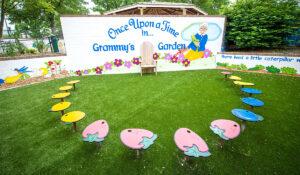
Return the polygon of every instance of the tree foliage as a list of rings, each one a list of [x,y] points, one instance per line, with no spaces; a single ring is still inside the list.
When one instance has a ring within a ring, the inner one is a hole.
[[[222,6],[227,5],[229,4],[229,0],[183,0],[161,0],[164,2],[191,3],[212,15],[215,14],[219,14],[219,12]],[[139,2],[149,2],[152,0],[93,0],[96,6],[94,9],[94,10],[99,12],[102,14],[103,12],[118,8],[122,6],[133,4]]]
[[[223,10],[223,14],[227,16],[227,20],[226,39],[229,45],[235,45],[239,49],[243,49],[248,48],[252,49],[261,48],[276,48],[281,46],[285,44],[286,37],[290,35],[298,27],[296,26],[297,20],[297,15],[299,15],[299,8],[296,0],[267,0],[263,1],[259,0],[239,0],[233,5],[228,7]]]
[[[59,19],[60,15],[65,14],[86,14],[87,10],[84,6],[86,2],[83,0],[23,0],[18,0],[17,5],[15,0],[0,0],[6,2],[6,4],[11,4],[9,9],[6,13],[11,21],[16,24],[16,28],[17,28],[25,33],[29,34],[31,37],[36,38],[42,37],[45,35],[49,35],[49,28],[52,34],[56,35],[60,33],[60,23]]]

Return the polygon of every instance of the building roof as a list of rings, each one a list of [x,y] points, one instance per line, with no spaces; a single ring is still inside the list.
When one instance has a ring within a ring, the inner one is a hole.
[[[124,6],[104,13],[104,15],[138,15],[136,14],[145,15],[208,15],[208,13],[199,8],[192,4],[186,3],[179,3],[163,2],[159,2],[154,1],[150,2],[142,2],[136,3],[132,5]],[[143,9],[143,12],[141,12],[141,9]]]

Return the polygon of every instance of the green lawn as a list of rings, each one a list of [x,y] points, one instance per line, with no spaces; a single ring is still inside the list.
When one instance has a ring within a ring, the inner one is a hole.
[[[219,70],[202,70],[162,73],[156,75],[147,75],[142,77],[137,74],[109,75],[77,77],[67,78],[0,92],[0,136],[1,140],[0,149],[0,174],[126,174],[130,175],[139,174],[253,174],[299,174],[300,160],[300,78],[283,76],[236,72],[235,75],[241,76],[244,80],[256,83],[255,88],[263,90],[263,94],[256,97],[266,102],[264,107],[255,109],[255,112],[263,116],[265,120],[259,123],[249,123],[245,131],[236,139],[226,142],[223,150],[217,146],[218,138],[209,128],[210,122],[216,119],[223,118],[238,121],[231,113],[232,108],[248,108],[239,100],[242,96],[238,87],[233,85],[231,81],[225,81]],[[47,112],[51,106],[59,101],[51,99],[51,95],[58,92],[58,88],[71,79],[81,79],[77,89],[66,100],[73,103],[67,111],[80,110],[86,113],[86,117],[78,123],[79,132],[73,132],[70,125],[65,125],[60,122],[60,114]],[[178,150],[173,140],[174,132],[181,127],[188,127],[206,140],[212,154],[209,158],[194,158],[185,166],[181,166],[180,161],[184,154]],[[141,158],[136,158],[135,152],[123,146],[119,138],[119,134],[123,129],[132,127],[149,129],[159,136],[155,143],[147,150],[142,152]],[[81,132],[88,124],[99,119],[105,119],[109,123],[110,131],[101,148],[97,148],[96,144],[87,143],[82,141]]]

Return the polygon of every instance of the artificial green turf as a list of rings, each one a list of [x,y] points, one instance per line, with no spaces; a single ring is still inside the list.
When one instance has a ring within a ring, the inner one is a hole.
[[[226,142],[223,149],[218,147],[218,137],[209,128],[210,122],[215,119],[224,118],[239,121],[230,113],[233,108],[248,108],[240,101],[241,95],[238,87],[233,85],[231,81],[225,81],[219,70],[193,71],[161,73],[157,76],[153,75],[141,76],[134,74],[90,76],[67,78],[0,92],[0,136],[1,140],[0,151],[0,174],[131,174],[277,174],[299,174],[300,150],[300,79],[295,77],[236,72],[234,74],[240,76],[246,81],[255,82],[255,88],[263,90],[263,94],[255,96],[265,102],[265,107],[256,108],[255,112],[263,116],[265,120],[258,123],[249,123],[245,131],[236,139]],[[86,117],[82,121],[78,122],[79,132],[75,133],[71,129],[71,125],[65,125],[60,122],[60,114],[47,112],[51,106],[59,101],[51,99],[51,95],[58,92],[58,88],[71,79],[81,79],[76,89],[67,100],[73,103],[67,111],[80,110],[86,113]],[[174,132],[181,127],[187,127],[200,135],[207,143],[212,155],[207,158],[192,158],[185,167],[180,165],[184,154],[178,150],[173,140]],[[127,128],[144,128],[152,131],[160,136],[155,143],[137,159],[134,152],[123,146],[119,138],[120,131]],[[90,123],[98,119],[105,119],[109,123],[110,131],[101,148],[97,148],[96,144],[83,142],[81,136],[81,131]]]

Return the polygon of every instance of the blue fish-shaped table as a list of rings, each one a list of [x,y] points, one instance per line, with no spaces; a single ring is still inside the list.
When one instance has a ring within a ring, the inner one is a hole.
[[[255,107],[260,107],[264,105],[264,102],[255,98],[250,97],[246,97],[241,99],[243,103],[247,104],[248,105],[253,109]]]
[[[244,131],[246,127],[246,123],[244,122],[248,121],[253,122],[258,122],[263,120],[264,118],[261,116],[250,111],[243,109],[233,109],[232,112],[233,115],[242,120],[241,128],[243,132]]]
[[[241,91],[249,94],[249,96],[252,96],[252,94],[261,94],[262,92],[262,91],[257,89],[251,88],[241,88]]]

